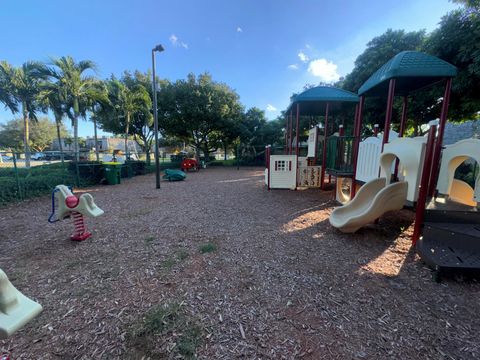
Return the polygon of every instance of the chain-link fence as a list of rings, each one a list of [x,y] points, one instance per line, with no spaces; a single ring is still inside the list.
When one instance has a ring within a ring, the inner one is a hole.
[[[106,183],[105,165],[109,163],[118,163],[120,167],[121,177],[126,178],[155,172],[154,153],[149,156],[141,153],[129,154],[128,158],[118,152],[102,153],[98,154],[99,162],[95,152],[83,152],[79,154],[80,161],[75,161],[74,152],[64,152],[54,151],[38,153],[32,153],[29,162],[23,152],[0,151],[0,206],[11,202],[18,201],[50,193],[56,185],[63,184],[74,187],[82,187]],[[164,156],[159,158],[161,168],[179,168],[183,158],[179,156]]]

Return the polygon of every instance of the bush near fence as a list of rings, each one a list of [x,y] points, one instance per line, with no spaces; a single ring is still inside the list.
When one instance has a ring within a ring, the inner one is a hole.
[[[34,167],[29,169],[23,168],[15,170],[15,168],[0,168],[0,205],[4,205],[10,202],[25,199],[50,193],[55,186],[59,184],[63,184],[73,186],[75,182],[75,176],[60,164],[50,164],[42,166]]]

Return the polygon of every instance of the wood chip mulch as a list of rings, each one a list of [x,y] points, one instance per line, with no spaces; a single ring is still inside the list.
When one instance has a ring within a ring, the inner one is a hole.
[[[10,353],[13,359],[147,359],[193,357],[211,359],[480,359],[480,286],[475,278],[449,277],[439,284],[432,281],[430,272],[410,247],[413,212],[405,210],[388,214],[355,234],[342,234],[328,224],[328,216],[335,205],[331,193],[312,189],[295,191],[264,189],[262,169],[213,168],[189,174],[185,182],[162,182],[161,190],[156,190],[153,174],[123,181],[119,186],[101,186],[88,189],[106,215],[86,221],[94,236],[79,244],[68,239],[73,227],[70,220],[48,225],[51,199],[47,196],[0,208],[0,266],[19,290],[42,304],[45,309],[39,316],[7,340],[0,341],[0,353]],[[185,322],[201,326],[201,337],[190,354],[178,350],[182,329],[153,334],[142,348],[131,341],[133,329],[141,325],[149,311],[160,304],[180,304]],[[200,252],[200,246],[213,243],[212,252]]]

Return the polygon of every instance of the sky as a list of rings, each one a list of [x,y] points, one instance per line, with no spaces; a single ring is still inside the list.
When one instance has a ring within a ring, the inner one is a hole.
[[[304,85],[332,82],[353,70],[355,58],[365,50],[367,42],[389,29],[403,29],[410,31],[424,29],[431,31],[436,28],[442,16],[459,6],[446,0],[180,0],[173,1],[155,0],[88,0],[76,1],[54,0],[0,0],[0,33],[4,34],[0,43],[0,59],[17,66],[28,60],[48,61],[52,57],[71,55],[77,60],[92,59],[98,66],[97,77],[106,78],[113,74],[120,76],[124,70],[146,71],[151,68],[151,49],[157,44],[163,44],[165,51],[157,55],[157,76],[173,80],[184,78],[191,72],[198,74],[209,71],[214,80],[226,83],[239,94],[241,102],[247,109],[254,106],[264,110],[271,120],[287,107],[292,93],[301,91]],[[82,121],[79,127],[79,136],[93,136],[93,123]],[[10,120],[14,116],[0,105],[0,124]]]

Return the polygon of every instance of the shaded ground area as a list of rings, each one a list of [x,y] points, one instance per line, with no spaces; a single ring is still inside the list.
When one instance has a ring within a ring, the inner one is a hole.
[[[413,214],[408,211],[392,213],[354,235],[341,234],[329,225],[328,218],[334,204],[329,193],[316,190],[294,191],[266,191],[262,185],[263,173],[255,169],[210,169],[188,175],[187,182],[163,183],[160,191],[154,190],[154,176],[136,177],[117,186],[93,188],[89,190],[105,213],[101,218],[87,220],[94,237],[80,244],[67,240],[73,225],[68,221],[47,225],[51,199],[45,197],[0,209],[0,264],[15,286],[45,306],[41,315],[9,339],[0,343],[0,349],[19,359],[163,358],[190,357],[228,359],[236,358],[307,359],[471,359],[480,357],[479,338],[480,285],[474,280],[448,279],[441,284],[434,283],[428,270],[410,250],[409,239]]]

